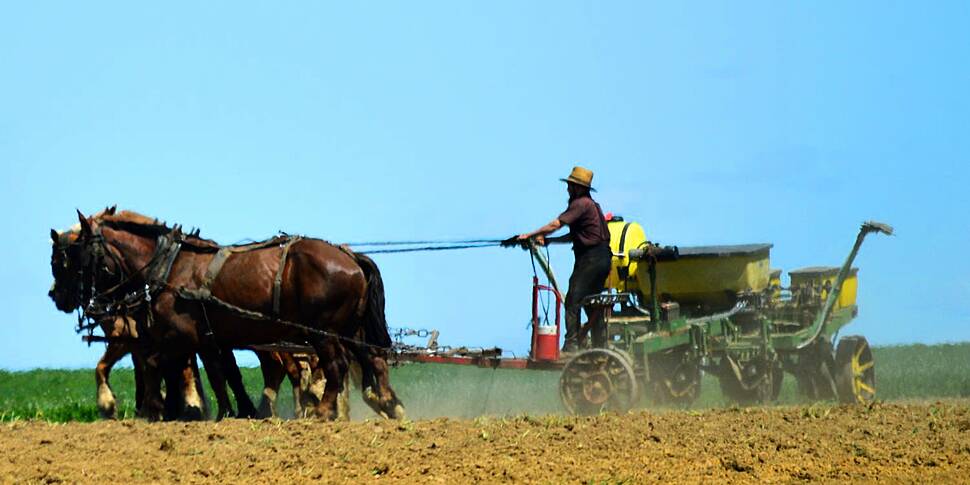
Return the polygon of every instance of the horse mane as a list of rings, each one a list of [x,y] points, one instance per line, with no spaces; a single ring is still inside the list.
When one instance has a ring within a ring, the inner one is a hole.
[[[116,229],[123,230],[147,237],[157,237],[170,233],[173,229],[161,221],[130,210],[122,210],[115,213],[103,212],[95,216],[98,223]],[[198,249],[209,250],[220,248],[219,244],[213,240],[202,238],[195,233],[187,235],[183,242],[184,244]]]

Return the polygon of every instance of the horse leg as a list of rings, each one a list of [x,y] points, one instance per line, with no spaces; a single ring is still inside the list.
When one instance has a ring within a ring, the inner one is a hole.
[[[198,360],[194,354],[191,361],[193,375],[195,383],[196,391],[201,401],[202,407],[202,419],[207,421],[210,417],[211,410],[205,391],[198,364]]]
[[[359,384],[363,402],[377,414],[385,419],[389,419],[387,413],[381,408],[379,396],[374,390],[377,386],[374,374],[369,363],[363,364],[358,359],[357,366],[351,366],[354,377]]]
[[[116,400],[109,383],[109,378],[112,366],[129,352],[128,346],[122,343],[109,341],[104,354],[97,364],[95,373],[97,388],[97,407],[102,418],[107,419],[116,419]]]
[[[178,419],[181,415],[184,399],[182,386],[184,381],[183,374],[184,365],[177,364],[182,360],[187,361],[187,359],[177,359],[173,357],[163,361],[162,367],[162,372],[165,382],[166,391],[164,401],[164,409],[163,420],[168,421]]]
[[[341,392],[338,397],[337,408],[338,420],[343,421],[350,421],[350,405],[349,400],[351,384],[355,384],[359,389],[361,386],[362,372],[360,366],[355,362],[348,363],[348,377],[349,382],[346,382]]]
[[[311,408],[315,408],[316,402],[310,403],[311,397],[309,389],[311,384],[312,374],[309,364],[306,360],[291,353],[286,353],[281,355],[289,382],[290,382],[294,405],[294,416],[298,418],[306,418],[311,411]]]
[[[384,351],[379,349],[361,345],[351,344],[351,349],[360,365],[361,387],[364,402],[379,415],[387,419],[405,419],[405,408],[389,384],[389,370]]]
[[[308,417],[310,409],[315,409],[321,400],[323,395],[326,381],[322,369],[320,365],[318,356],[311,354],[306,356],[306,360],[300,362],[300,389],[301,399],[303,406],[307,410],[305,413]],[[338,416],[340,403],[338,401]]]
[[[145,362],[140,352],[133,349],[132,352],[132,358],[134,374],[135,388],[135,403],[136,415],[138,415],[143,407],[145,398],[145,384],[144,380]]]
[[[337,397],[343,388],[343,382],[347,368],[347,364],[344,351],[337,339],[314,336],[311,340],[312,345],[317,352],[326,381],[322,398],[315,409],[318,417],[324,420],[333,420],[336,416],[336,405]]]
[[[231,404],[226,387],[226,380],[221,368],[220,359],[215,356],[213,348],[207,348],[205,349],[199,348],[199,354],[209,380],[210,385],[216,397],[218,409],[216,417],[217,421],[227,417],[234,417],[234,413]]]
[[[298,355],[290,353],[281,353],[280,356],[286,371],[287,376],[292,388],[294,404],[294,413],[297,418],[304,418],[313,413],[323,396],[325,382],[322,369],[318,366],[319,358],[315,355]],[[337,409],[340,416],[340,401],[338,400]],[[342,397],[345,392],[340,393]]]
[[[230,388],[235,396],[237,407],[237,418],[252,419],[257,416],[257,411],[250,398],[243,382],[242,376],[231,348],[222,348],[220,352],[220,362],[222,369],[224,375]]]
[[[200,394],[199,390],[201,387],[198,378],[197,362],[194,353],[182,369],[180,382],[182,386],[181,393],[183,397],[184,406],[181,411],[179,419],[191,421],[205,420],[205,411],[204,396]]]
[[[255,351],[256,355],[260,362],[260,368],[263,378],[264,386],[257,413],[258,418],[277,417],[276,402],[278,391],[283,379],[283,365],[279,360],[279,353],[275,352]]]
[[[138,410],[138,415],[150,421],[159,421],[162,417],[164,407],[161,386],[162,376],[160,358],[157,354],[146,357],[142,354],[143,369],[142,373],[143,391],[143,404]]]
[[[390,372],[384,351],[373,350],[369,353],[375,380],[377,387],[381,406],[388,414],[391,419],[405,419],[406,415],[405,409],[402,403],[390,385]]]

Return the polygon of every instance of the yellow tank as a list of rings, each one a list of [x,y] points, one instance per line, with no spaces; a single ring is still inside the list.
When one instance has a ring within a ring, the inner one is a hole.
[[[713,307],[733,304],[734,293],[748,291],[761,291],[768,287],[770,279],[770,270],[769,259],[771,244],[750,244],[746,245],[690,247],[680,247],[680,258],[675,261],[658,263],[657,268],[657,280],[658,294],[666,296],[682,305],[704,305]],[[649,293],[649,279],[646,265],[640,265],[639,270],[642,274],[638,275],[639,281],[644,282],[641,286],[641,290],[645,295]]]
[[[715,305],[729,302],[731,293],[748,290],[763,291],[769,284],[770,277],[769,258],[770,244],[753,244],[751,245],[694,247],[680,248],[680,259],[676,261],[659,263],[657,267],[658,294],[668,294],[672,300],[684,303],[706,303]],[[619,220],[607,223],[610,233],[610,247],[613,253],[611,270],[607,280],[607,287],[621,292],[637,290],[646,297],[651,293],[647,265],[630,260],[628,251],[638,248],[648,241],[642,227],[638,223]]]
[[[608,226],[610,233],[610,247],[613,254],[611,269],[607,281],[607,287],[622,292],[629,291],[639,288],[638,277],[638,265],[636,261],[631,261],[628,254],[630,250],[638,248],[647,241],[643,228],[637,222],[609,221]],[[650,280],[645,280],[648,287]]]
[[[816,266],[818,267],[808,267],[790,271],[791,285],[793,289],[803,285],[812,285],[821,286],[827,283],[833,286],[838,275],[840,268],[838,267]],[[858,286],[858,277],[857,279],[858,268],[851,268],[850,272],[843,284],[842,289],[836,304],[836,309],[846,308],[855,305],[856,301]],[[823,301],[828,296],[827,291],[821,291],[821,297]]]

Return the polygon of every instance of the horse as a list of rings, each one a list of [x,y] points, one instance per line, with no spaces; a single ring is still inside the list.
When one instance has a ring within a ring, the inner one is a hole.
[[[109,382],[110,371],[116,362],[131,352],[133,360],[136,384],[136,414],[142,415],[143,388],[141,378],[146,365],[145,358],[136,346],[138,335],[136,321],[131,315],[100,315],[94,319],[104,334],[107,345],[105,352],[94,369],[97,388],[97,406],[103,419],[113,419],[116,415],[116,401]],[[228,381],[235,394],[239,409],[239,417],[252,418],[257,416],[257,412],[246,392],[233,355],[230,350],[218,354],[221,371],[213,371],[214,359],[208,359],[207,372],[217,397],[219,407],[217,419],[236,416],[225,390],[225,383],[220,380],[223,372],[228,369]],[[173,374],[171,379],[166,379],[167,395],[173,397],[166,400],[166,414],[168,419],[174,419],[187,404],[187,417],[199,415],[208,417],[208,409],[198,376],[198,367],[193,355],[190,368],[183,369],[182,375]],[[77,244],[81,224],[76,224],[66,231],[51,230],[53,247],[52,272],[56,275],[58,268],[64,268],[68,262],[59,256],[68,248]],[[58,282],[55,275],[55,281],[47,295],[58,304]],[[110,207],[93,216],[114,215],[116,208]],[[70,314],[71,308],[58,308]],[[196,392],[190,392],[194,381]]]
[[[390,418],[403,417],[403,408],[389,384],[385,352],[390,342],[383,310],[383,287],[379,271],[371,259],[313,238],[276,239],[248,247],[233,247],[229,254],[220,254],[223,248],[211,242],[185,240],[179,231],[134,212],[124,212],[88,218],[77,212],[81,229],[78,241],[52,254],[52,267],[61,289],[53,295],[59,308],[76,308],[95,297],[118,299],[146,287],[143,310],[148,317],[139,337],[153,353],[148,366],[169,374],[185,365],[189,356],[213,347],[231,348],[280,341],[309,341],[320,359],[327,382],[315,413],[323,419],[334,419],[337,394],[342,390],[348,352],[361,364],[365,385],[374,392],[380,412]],[[161,413],[158,372],[146,372],[146,406],[153,416]],[[110,286],[110,277],[121,275],[123,283]],[[211,271],[220,256],[221,270]],[[202,292],[205,297],[192,297],[191,290]],[[362,329],[364,340],[353,338]],[[271,277],[278,266],[276,282]]]
[[[302,353],[290,353],[252,349],[259,359],[264,381],[263,397],[257,412],[244,389],[240,376],[238,382],[229,382],[239,404],[239,415],[234,414],[224,389],[217,391],[219,408],[217,419],[233,416],[246,418],[257,417],[263,418],[276,416],[275,399],[284,376],[289,377],[293,390],[296,416],[305,418],[303,408],[316,404],[322,393],[322,374],[317,370],[317,357]],[[136,415],[141,415],[144,390],[141,375],[145,365],[144,358],[135,345],[138,337],[136,320],[129,316],[107,316],[96,321],[103,333],[106,346],[105,351],[95,367],[96,405],[102,419],[115,419],[117,415],[117,401],[110,384],[110,373],[115,364],[126,355],[131,354],[135,380],[135,401]],[[194,402],[200,401],[206,408],[204,394],[199,385],[197,364],[193,363],[197,395],[182,393],[183,401]],[[76,239],[80,226],[56,234],[54,245],[68,245]],[[347,409],[347,393],[343,392],[338,403],[338,414],[347,414],[339,409]],[[228,358],[221,364],[236,367],[235,359],[231,355],[231,349],[224,349]],[[56,280],[48,293],[52,300],[57,287]],[[114,214],[115,208],[106,208],[102,213]],[[180,393],[172,385],[168,392]],[[238,376],[239,372],[229,372]]]
[[[132,354],[135,373],[136,389],[136,415],[143,416],[144,393],[142,384],[143,372],[147,365],[145,355],[134,346],[137,339],[137,332],[134,320],[124,316],[111,316],[103,315],[96,319],[96,326],[100,326],[107,340],[106,349],[95,368],[96,394],[97,407],[102,418],[111,419],[115,418],[117,413],[116,400],[109,381],[110,372],[115,363],[129,353]],[[169,419],[180,417],[187,419],[201,419],[208,415],[196,361],[192,357],[185,366],[167,375],[165,381],[167,392],[165,401]],[[62,303],[64,299],[56,297],[63,293],[58,287],[56,275],[68,268],[69,263],[62,258],[55,257],[65,248],[77,244],[79,229],[61,232],[51,229],[53,244],[52,271],[55,275],[55,281],[48,294],[55,303],[59,310],[70,313],[77,308]]]

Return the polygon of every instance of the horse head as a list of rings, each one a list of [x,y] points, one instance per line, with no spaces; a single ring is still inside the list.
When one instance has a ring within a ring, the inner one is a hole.
[[[89,218],[77,211],[79,224],[66,231],[58,231],[51,229],[52,248],[51,265],[54,282],[49,292],[49,296],[59,310],[69,313],[89,302],[96,292],[96,288],[107,283],[106,277],[116,277],[120,273],[113,258],[106,258],[107,249],[97,226],[100,216],[114,214],[115,209],[111,207]]]

